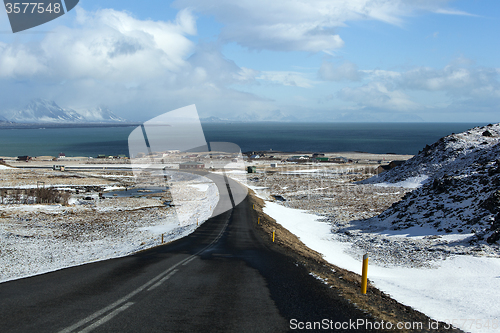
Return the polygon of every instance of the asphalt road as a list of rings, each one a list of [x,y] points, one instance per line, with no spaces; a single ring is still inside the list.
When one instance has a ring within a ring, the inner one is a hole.
[[[292,259],[271,249],[266,242],[258,236],[255,214],[246,198],[233,208],[209,219],[192,234],[175,242],[126,257],[73,267],[41,275],[0,284],[0,332],[262,332],[290,332],[290,320],[295,319],[299,322],[330,320],[334,322],[344,322],[368,317],[311,275]],[[227,207],[227,202],[238,202],[247,191],[224,177],[212,176],[222,193],[220,213]],[[224,194],[223,188],[230,189]]]

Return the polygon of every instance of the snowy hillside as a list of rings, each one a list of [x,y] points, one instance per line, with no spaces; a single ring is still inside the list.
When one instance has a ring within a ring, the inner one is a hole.
[[[86,121],[99,122],[122,122],[126,120],[116,115],[107,107],[97,107],[92,109],[80,109],[76,110]]]
[[[453,134],[443,138],[430,146],[426,146],[421,152],[405,163],[377,177],[372,177],[362,183],[393,185],[413,179],[424,180],[421,186],[405,195],[402,200],[394,204],[379,216],[366,220],[373,226],[397,230],[418,226],[430,227],[438,233],[452,233],[475,234],[470,239],[471,243],[485,241],[490,244],[500,241],[500,124],[474,128],[459,134]]]
[[[40,99],[34,99],[26,106],[20,110],[14,110],[6,114],[6,118],[12,122],[25,123],[63,123],[67,122],[71,123],[78,122],[110,122],[123,121],[125,120],[112,113],[108,108],[83,109],[76,111],[72,109],[62,108],[53,101],[51,101]]]
[[[65,110],[52,101],[48,101],[40,99],[36,99],[31,101],[27,106],[22,109],[11,112],[7,117],[10,121],[23,123],[28,122],[79,122],[84,120],[82,116],[72,110]]]

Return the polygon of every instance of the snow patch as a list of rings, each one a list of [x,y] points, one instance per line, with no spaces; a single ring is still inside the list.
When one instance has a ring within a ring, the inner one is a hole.
[[[429,176],[425,175],[421,175],[421,176],[414,177],[410,177],[402,181],[397,182],[393,183],[385,182],[377,183],[373,184],[376,186],[385,187],[397,187],[410,188],[412,189],[420,187],[426,182],[429,177]]]
[[[500,308],[492,305],[497,303],[497,294],[491,291],[497,289],[500,276],[500,258],[491,258],[467,256],[455,256],[442,261],[436,261],[433,268],[383,267],[371,263],[368,270],[368,276],[375,286],[400,302],[410,306],[436,320],[447,322],[453,321],[458,327],[471,332],[491,332],[491,330],[472,327],[457,319],[475,319],[483,322],[498,320],[500,316]],[[273,218],[280,224],[294,234],[308,247],[322,254],[327,261],[335,265],[353,272],[360,274],[362,265],[362,254],[355,258],[349,253],[350,243],[337,241],[333,236],[330,225],[326,223],[318,221],[319,217],[304,211],[288,208],[272,202],[266,202],[264,212]]]
[[[208,184],[191,184],[188,186],[198,189],[199,191],[206,192],[208,190],[209,186]]]

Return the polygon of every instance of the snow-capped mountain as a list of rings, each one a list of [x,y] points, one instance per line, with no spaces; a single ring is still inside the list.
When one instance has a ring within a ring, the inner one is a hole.
[[[39,99],[34,99],[27,106],[20,110],[14,111],[7,115],[7,117],[10,121],[23,123],[32,122],[79,122],[84,120],[82,116],[73,110],[66,110],[57,105],[54,101],[50,101]]]
[[[242,114],[238,115],[234,120],[242,122],[259,122],[263,121],[268,122],[278,121],[283,122],[290,122],[297,121],[296,117],[285,114],[280,110],[274,110],[265,115],[261,115],[254,112],[249,112]]]
[[[224,123],[231,122],[230,120],[223,118],[216,117],[214,116],[209,116],[211,117],[204,118],[200,118],[200,121],[206,123]]]
[[[275,110],[271,112],[270,111],[269,115],[263,118],[264,121],[271,121],[290,122],[297,121],[297,118],[293,116],[288,115],[284,113],[280,110]]]
[[[40,99],[34,99],[26,106],[20,110],[14,110],[6,114],[6,117],[9,121],[21,123],[64,123],[87,122],[118,122],[125,121],[111,112],[108,108],[82,109],[77,111],[67,108],[62,108],[53,101],[51,101]]]
[[[91,109],[79,109],[75,111],[83,116],[86,121],[99,122],[122,122],[126,121],[126,120],[116,115],[107,107],[98,107]]]
[[[396,230],[419,226],[426,227],[439,233],[472,233],[471,242],[485,241],[491,244],[500,242],[500,124],[474,128],[462,133],[449,135],[426,147],[414,157],[403,164],[377,177],[373,177],[361,183],[384,183],[388,185],[409,180],[413,178],[426,179],[419,188],[406,194],[402,200],[394,204],[379,216],[366,220],[373,226]]]

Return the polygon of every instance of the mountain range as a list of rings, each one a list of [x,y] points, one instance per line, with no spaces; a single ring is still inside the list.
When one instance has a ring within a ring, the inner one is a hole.
[[[68,108],[63,108],[56,104],[56,102],[42,99],[35,99],[23,108],[18,110],[11,110],[4,113],[4,118],[5,120],[17,123],[73,123],[96,122],[125,122],[126,120],[114,114],[109,108],[103,107],[98,107],[90,109],[80,109],[76,110]],[[3,119],[0,115],[0,121]]]
[[[424,120],[416,115],[408,114],[398,114],[394,115],[386,113],[375,112],[373,113],[368,111],[364,112],[359,111],[350,113],[346,113],[335,116],[329,114],[325,114],[321,116],[310,114],[306,111],[299,116],[288,115],[280,110],[275,110],[269,112],[264,115],[253,112],[249,112],[238,114],[230,118],[221,118],[214,116],[199,119],[203,122],[210,123],[252,122],[335,122],[417,122],[424,122]]]
[[[285,114],[281,110],[276,110],[270,112],[265,116],[258,115],[257,113],[244,113],[237,116],[229,119],[225,118],[221,118],[213,116],[199,119],[203,122],[216,123],[239,122],[291,122],[300,121],[296,117]]]

